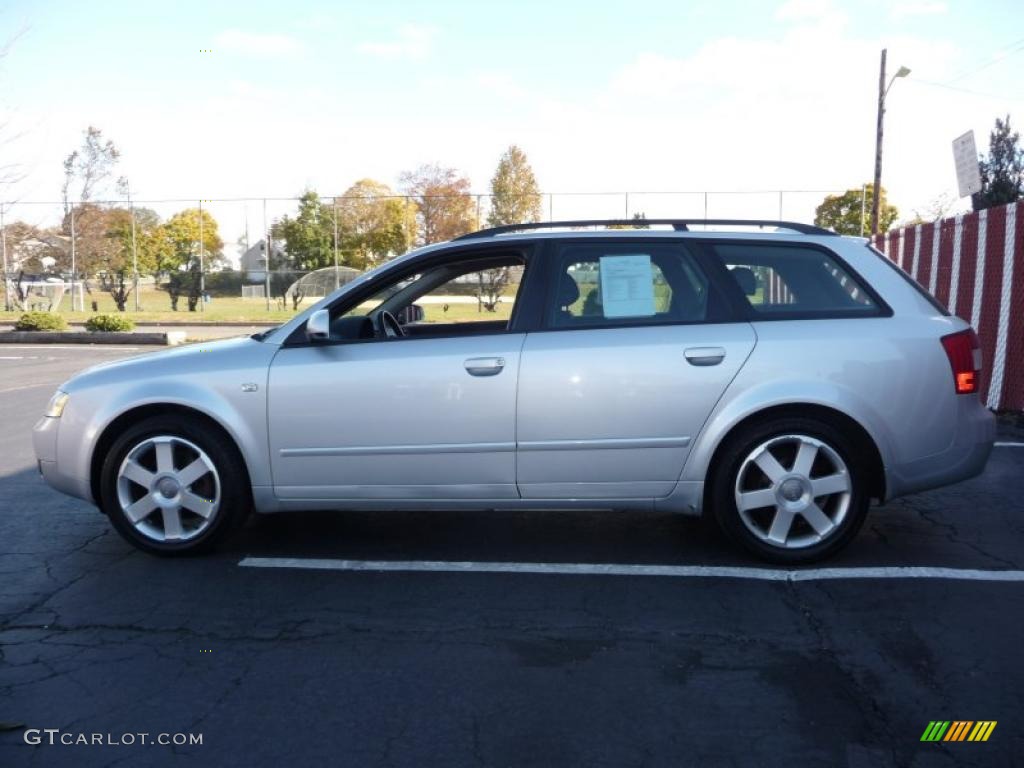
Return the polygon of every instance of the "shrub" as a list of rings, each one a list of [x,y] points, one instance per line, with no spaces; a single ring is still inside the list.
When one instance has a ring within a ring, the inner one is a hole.
[[[106,332],[123,332],[132,331],[136,325],[131,318],[121,315],[108,315],[100,314],[91,317],[85,322],[85,327],[88,331],[97,332],[101,331]]]
[[[22,314],[14,327],[17,331],[57,331],[66,330],[68,326],[64,317],[55,313],[39,311],[33,311]]]

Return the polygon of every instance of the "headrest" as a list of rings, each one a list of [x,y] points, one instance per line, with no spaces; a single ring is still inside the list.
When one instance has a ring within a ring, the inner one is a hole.
[[[558,301],[557,305],[560,309],[568,307],[577,301],[580,295],[579,287],[574,278],[567,272],[561,274],[558,291]]]
[[[755,274],[749,267],[731,267],[730,272],[745,295],[754,295],[757,290],[757,279]]]

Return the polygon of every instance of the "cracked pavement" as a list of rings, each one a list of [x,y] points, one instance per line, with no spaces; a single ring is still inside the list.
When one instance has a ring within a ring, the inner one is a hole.
[[[314,513],[253,519],[221,552],[209,557],[167,561],[143,555],[124,543],[95,509],[47,489],[35,472],[28,432],[56,385],[79,367],[127,354],[115,348],[41,351],[7,347],[2,354],[26,359],[0,362],[0,720],[73,733],[203,733],[202,746],[29,746],[20,729],[0,732],[2,766],[337,765],[745,766],[749,765],[908,766],[1015,765],[1024,753],[1024,667],[1020,662],[1024,584],[926,580],[783,582],[608,576],[343,572],[238,568],[243,556],[749,565],[704,522],[657,514],[567,513]],[[997,449],[983,477],[877,508],[854,544],[828,566],[921,565],[987,569],[1024,569],[1024,448]],[[929,720],[998,720],[998,726],[985,744],[924,744],[918,741]]]

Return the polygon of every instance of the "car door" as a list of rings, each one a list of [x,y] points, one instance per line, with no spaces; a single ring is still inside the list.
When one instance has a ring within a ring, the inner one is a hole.
[[[274,358],[269,375],[268,417],[273,478],[276,496],[287,499],[500,499],[517,497],[515,481],[515,400],[520,353],[526,335],[504,328],[461,334],[445,325],[440,336],[419,335],[387,340],[371,338],[285,345]]]
[[[751,353],[756,337],[748,322],[732,322],[724,298],[708,279],[691,250],[680,240],[592,240],[556,245],[549,257],[549,289],[543,331],[529,335],[523,348],[519,382],[517,428],[517,484],[524,499],[616,499],[655,498],[669,495],[677,482],[691,445],[718,399]]]

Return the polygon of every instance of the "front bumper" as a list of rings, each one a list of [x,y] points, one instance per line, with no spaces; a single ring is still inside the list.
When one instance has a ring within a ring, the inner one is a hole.
[[[43,416],[33,428],[33,445],[38,468],[45,482],[52,487],[64,493],[87,500],[92,501],[88,479],[70,475],[62,471],[58,459],[57,443],[61,419]]]

